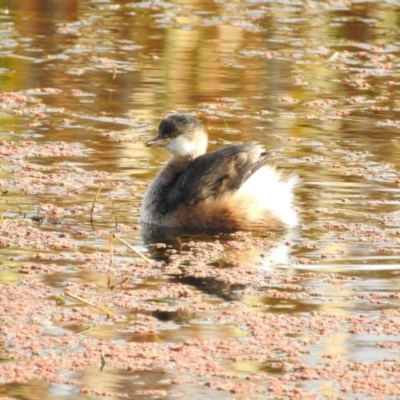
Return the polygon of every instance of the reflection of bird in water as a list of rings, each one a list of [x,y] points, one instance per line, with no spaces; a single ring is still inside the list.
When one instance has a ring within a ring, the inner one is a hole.
[[[179,229],[197,232],[268,231],[282,231],[297,224],[298,218],[293,206],[293,189],[297,182],[297,178],[293,176],[288,179],[283,179],[273,166],[269,165],[270,154],[259,144],[249,143],[228,146],[206,154],[208,136],[202,124],[194,116],[183,114],[175,114],[166,118],[160,123],[157,137],[145,143],[147,147],[158,146],[163,147],[171,153],[172,157],[151,183],[144,196],[141,211],[141,219],[144,224],[149,224],[156,228]]]

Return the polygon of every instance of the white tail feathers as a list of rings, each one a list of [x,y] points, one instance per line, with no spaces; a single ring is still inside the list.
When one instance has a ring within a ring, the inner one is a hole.
[[[299,177],[293,175],[287,179],[282,178],[281,174],[272,166],[264,166],[254,173],[241,187],[237,193],[238,196],[244,196],[253,200],[253,206],[259,209],[263,209],[273,215],[279,220],[289,227],[295,227],[299,222],[298,216],[293,206],[293,202],[294,196],[293,191],[294,187],[300,183]]]

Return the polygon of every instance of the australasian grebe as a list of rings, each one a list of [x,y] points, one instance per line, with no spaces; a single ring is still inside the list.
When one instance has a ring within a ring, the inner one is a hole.
[[[158,146],[163,147],[171,153],[172,157],[149,186],[144,196],[141,211],[142,223],[155,225],[165,228],[177,228],[195,231],[218,231],[222,232],[243,231],[280,231],[298,224],[297,214],[293,208],[293,189],[297,182],[297,177],[293,176],[285,181],[274,167],[268,164],[271,155],[260,144],[250,143],[232,145],[206,153],[208,137],[204,127],[195,117],[185,114],[175,114],[167,117],[160,123],[157,137],[145,143],[147,147]]]

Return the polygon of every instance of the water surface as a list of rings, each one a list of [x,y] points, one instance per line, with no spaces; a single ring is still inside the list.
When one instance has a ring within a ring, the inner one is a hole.
[[[176,281],[212,307],[204,311],[173,309],[166,292],[159,309],[112,306],[114,311],[128,319],[111,323],[105,320],[51,323],[56,337],[68,332],[107,343],[178,343],[192,339],[211,340],[244,338],[250,332],[233,323],[223,322],[218,306],[234,310],[259,308],[264,313],[307,316],[319,311],[351,320],[364,315],[387,322],[386,315],[399,312],[400,188],[399,98],[399,10],[397,2],[299,1],[70,1],[0,1],[0,135],[1,221],[14,228],[3,228],[0,281],[5,286],[29,287],[31,281],[43,283],[49,297],[87,285],[97,293],[117,293],[122,304],[128,292],[143,293],[143,302],[154,300],[148,290],[161,290],[174,282],[173,251],[182,251],[177,243],[157,250],[147,248],[140,238],[139,210],[144,189],[169,157],[161,150],[144,148],[143,141],[155,135],[160,118],[172,111],[196,113],[209,130],[211,150],[226,142],[258,141],[276,153],[276,162],[285,174],[297,173],[303,182],[295,194],[303,225],[270,246],[252,244],[236,250],[233,243],[224,248],[224,239],[207,238],[210,243],[223,243],[218,259],[204,259],[217,268],[235,268],[234,261],[253,267],[257,274],[294,280],[298,275],[301,289],[313,296],[277,299],[269,290],[291,292],[278,284],[229,284],[212,276],[201,277],[183,273]],[[236,398],[234,392],[208,385],[194,373],[173,392],[170,381],[182,375],[175,369],[156,365],[135,370],[109,366],[100,377],[97,366],[67,372],[78,382],[70,386],[50,379],[2,382],[1,393],[15,399],[75,398],[82,387],[88,388],[95,399],[98,382],[117,399],[119,393],[135,399],[148,397],[137,389],[160,390],[153,396],[193,398]],[[320,366],[319,354],[329,349],[351,362],[370,363],[391,358],[398,361],[397,334],[344,330],[309,345],[311,354],[304,363]],[[116,244],[115,262],[131,280],[129,289],[108,290],[109,235],[117,229],[123,238],[161,262],[157,271],[134,272],[129,269],[137,258],[124,247]],[[237,371],[239,380],[261,370],[268,379],[284,372],[274,364],[252,360],[238,363],[222,361],[227,371]],[[315,396],[340,396],[346,391],[342,384],[327,385],[299,380],[299,388]],[[149,317],[154,318],[154,332],[133,332],[125,326]],[[36,233],[56,235],[59,242],[33,241],[29,238]],[[5,350],[17,351],[8,340],[11,324],[3,338]],[[18,241],[11,235],[18,222],[24,229]],[[373,394],[353,388],[355,397],[372,398]],[[32,321],[45,331],[47,322],[39,318]],[[33,323],[24,317],[20,323]]]

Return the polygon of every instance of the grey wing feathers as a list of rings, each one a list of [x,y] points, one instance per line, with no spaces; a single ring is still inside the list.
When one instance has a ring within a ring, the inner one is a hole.
[[[179,176],[170,189],[168,196],[168,203],[190,206],[211,197],[216,199],[228,191],[237,190],[254,172],[267,163],[271,155],[262,146],[252,143],[229,146],[206,154],[194,160],[180,176]]]

